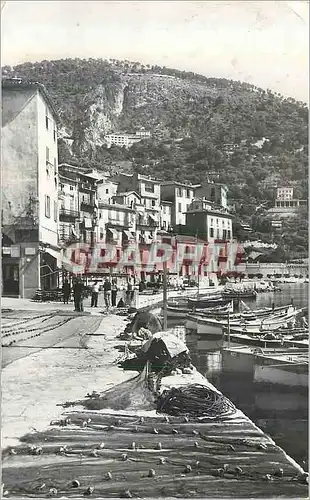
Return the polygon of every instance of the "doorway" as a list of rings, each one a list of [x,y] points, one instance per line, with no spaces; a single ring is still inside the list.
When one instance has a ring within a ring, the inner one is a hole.
[[[18,297],[20,292],[19,291],[19,264],[13,264],[3,263],[2,266],[3,291],[3,296],[11,296]]]

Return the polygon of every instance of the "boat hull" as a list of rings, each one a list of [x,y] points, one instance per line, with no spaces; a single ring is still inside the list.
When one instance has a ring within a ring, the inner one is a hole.
[[[254,371],[254,382],[259,383],[287,386],[288,387],[299,387],[308,388],[308,365],[303,364],[301,365],[280,367],[278,366],[275,367],[271,366],[255,366]]]

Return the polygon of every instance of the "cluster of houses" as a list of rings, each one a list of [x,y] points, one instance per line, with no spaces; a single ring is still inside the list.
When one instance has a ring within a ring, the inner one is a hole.
[[[132,241],[143,248],[172,234],[177,241],[186,244],[190,235],[195,235],[205,242],[233,241],[232,223],[233,217],[227,206],[227,186],[207,181],[200,185],[185,184],[180,182],[162,181],[139,174],[121,174],[113,175],[80,167],[66,163],[58,164],[57,126],[59,119],[53,103],[42,85],[36,82],[25,82],[19,78],[2,81],[2,295],[15,295],[30,299],[38,288],[47,289],[56,288],[64,275],[62,263],[64,249],[75,243],[84,243],[92,247],[99,243],[111,243],[122,249]],[[137,141],[150,135],[142,130],[137,135]],[[111,136],[111,144],[120,139]]]
[[[168,234],[176,233],[180,227],[189,227],[205,241],[232,240],[232,217],[227,207],[227,186],[207,182],[203,185],[196,186],[175,182],[164,182],[138,174],[121,174],[113,176],[68,164],[58,164],[57,126],[58,117],[52,101],[41,84],[14,79],[2,81],[2,281],[3,293],[25,297],[32,297],[38,288],[48,289],[57,287],[61,275],[63,249],[76,242],[94,245],[100,242],[111,243],[122,248],[133,241],[143,247],[161,239]],[[147,133],[142,131],[141,136]]]

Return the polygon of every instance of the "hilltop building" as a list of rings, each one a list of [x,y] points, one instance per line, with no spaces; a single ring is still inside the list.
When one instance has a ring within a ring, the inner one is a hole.
[[[3,295],[21,296],[23,298],[31,298],[39,287],[55,287],[57,283],[57,270],[60,264],[60,253],[58,243],[58,174],[57,115],[54,106],[43,85],[18,79],[2,80],[2,246],[3,260],[2,258]]]
[[[130,148],[134,144],[141,141],[141,140],[146,139],[151,137],[151,133],[142,129],[133,134],[121,133],[110,133],[105,136],[105,140],[108,148],[114,145],[121,147]]]
[[[287,187],[277,187],[274,200],[274,207],[268,210],[268,216],[272,219],[272,223],[275,228],[277,226],[276,222],[281,220],[285,218],[294,216],[300,207],[307,206],[307,200],[298,199],[294,195],[294,188],[286,186]]]

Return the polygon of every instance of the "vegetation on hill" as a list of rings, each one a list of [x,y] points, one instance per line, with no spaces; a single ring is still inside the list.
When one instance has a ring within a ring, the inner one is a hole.
[[[259,88],[254,85],[220,78],[210,78],[196,74],[158,66],[142,65],[138,62],[92,59],[67,59],[21,64],[12,68],[7,66],[3,68],[3,77],[19,77],[43,83],[53,99],[61,117],[59,148],[59,160],[85,164],[104,170],[110,169],[119,170],[130,161],[133,170],[160,178],[199,183],[207,177],[229,185],[229,197],[235,208],[237,225],[241,220],[251,225],[254,231],[253,238],[262,237],[270,238],[270,226],[266,221],[266,210],[272,206],[275,186],[284,185],[294,186],[296,197],[307,198],[308,156],[308,110],[305,103]],[[301,211],[297,217],[298,223],[290,227],[290,222],[284,223],[284,238],[276,234],[274,238],[290,249],[294,248],[303,253],[307,251],[307,219]],[[104,136],[111,131],[133,132],[142,127],[151,132],[151,138],[138,143],[128,150],[116,147],[106,148]],[[291,230],[298,227],[298,235],[294,238]]]

